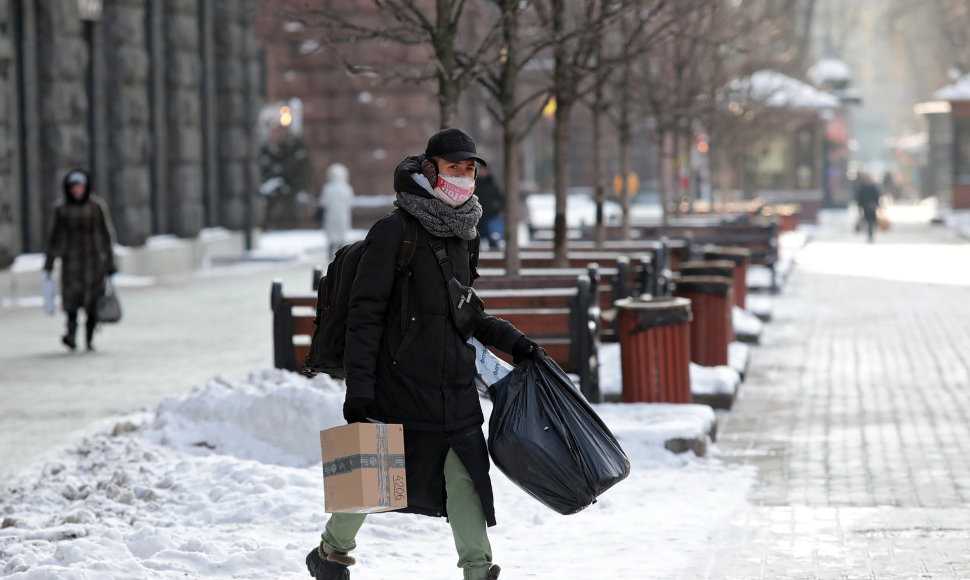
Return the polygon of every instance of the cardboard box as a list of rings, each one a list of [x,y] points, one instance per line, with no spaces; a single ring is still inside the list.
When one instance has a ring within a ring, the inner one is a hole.
[[[363,513],[376,513],[404,508],[407,504],[403,427],[399,424],[355,423],[320,431],[322,453],[326,512]]]

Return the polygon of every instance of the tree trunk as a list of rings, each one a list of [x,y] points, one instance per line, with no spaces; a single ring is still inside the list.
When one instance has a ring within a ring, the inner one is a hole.
[[[556,203],[555,210],[554,235],[554,256],[553,263],[554,267],[568,267],[568,234],[567,211],[569,180],[568,165],[568,152],[570,140],[570,130],[569,123],[571,103],[563,102],[557,104],[554,128],[554,186]]]
[[[454,127],[457,119],[457,112],[459,93],[457,83],[450,79],[444,74],[439,71],[438,76],[439,84],[438,99],[440,118],[440,129]]]
[[[592,152],[593,156],[592,175],[594,186],[594,197],[596,205],[596,216],[594,237],[597,248],[602,248],[604,244],[606,233],[604,214],[604,207],[606,196],[606,189],[604,181],[602,143],[602,122],[603,118],[602,103],[602,88],[597,88],[595,100],[592,110],[593,117],[592,122]],[[626,218],[626,213],[624,213],[624,221]]]
[[[569,64],[564,43],[560,40],[554,44],[553,96],[556,101],[555,119],[553,134],[553,160],[555,203],[554,238],[554,253],[553,266],[564,267],[568,266],[567,251],[567,233],[568,172],[569,120],[572,103],[568,94],[576,88],[570,82],[568,71]],[[561,39],[565,29],[565,3],[561,0],[552,0],[552,34],[554,38]]]
[[[619,144],[620,170],[622,185],[621,192],[621,199],[624,217],[622,231],[621,233],[623,241],[630,240],[630,222],[629,217],[631,201],[634,193],[630,189],[630,182],[629,178],[631,161],[630,160],[630,151],[631,133],[629,123],[625,122],[619,129]]]
[[[436,0],[436,31],[433,48],[437,60],[438,98],[440,117],[440,129],[454,127],[457,119],[457,110],[461,89],[456,79],[456,72],[458,68],[455,45],[457,30],[451,18],[453,0]]]
[[[505,170],[505,198],[504,202],[505,224],[505,262],[506,276],[515,276],[519,275],[520,260],[519,255],[518,225],[520,220],[521,210],[521,201],[519,193],[519,157],[516,150],[517,146],[517,136],[511,120],[507,119],[503,124],[503,163]]]
[[[659,173],[661,188],[661,202],[662,208],[661,217],[663,226],[669,224],[669,181],[664,174],[668,172],[668,167],[666,155],[666,131],[658,128],[657,133],[659,164]]]

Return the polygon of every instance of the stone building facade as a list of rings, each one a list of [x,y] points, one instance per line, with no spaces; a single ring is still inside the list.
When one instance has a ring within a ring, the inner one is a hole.
[[[143,246],[151,235],[172,234],[184,238],[196,238],[203,228],[216,226],[247,231],[260,221],[255,193],[259,184],[255,122],[262,100],[262,68],[254,29],[257,0],[0,0],[0,269],[7,268],[18,254],[43,251],[49,211],[62,196],[61,180],[72,167],[89,169],[95,191],[108,201],[121,245]]]

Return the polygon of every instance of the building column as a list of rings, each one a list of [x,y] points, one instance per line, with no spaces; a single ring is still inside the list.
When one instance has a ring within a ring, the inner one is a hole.
[[[216,91],[215,12],[212,2],[202,1],[199,5],[198,15],[199,25],[199,52],[202,70],[202,75],[200,88],[202,145],[203,196],[205,211],[205,226],[213,226],[219,224],[218,185],[218,161],[217,150],[218,128],[216,100]]]
[[[256,184],[252,181],[256,160],[253,152],[256,118],[251,109],[256,101],[250,94],[252,87],[250,76],[251,55],[255,49],[247,50],[247,38],[253,34],[254,5],[252,0],[225,0],[218,3],[215,12],[217,25],[215,34],[217,67],[216,79],[219,175],[219,224],[229,229],[249,231],[256,222],[254,199]]]
[[[43,200],[41,206],[42,219],[45,224],[53,207],[64,196],[62,181],[67,172],[76,167],[88,167],[90,142],[87,129],[89,103],[86,93],[85,80],[88,62],[88,51],[82,35],[82,24],[76,0],[51,0],[35,3],[37,60],[37,99],[40,103],[37,125],[27,125],[28,132],[36,128],[39,136],[39,197]]]
[[[149,66],[146,42],[145,0],[115,0],[104,4],[103,22],[106,49],[105,96],[107,111],[110,203],[119,242],[129,246],[142,246],[152,232],[151,188],[149,162],[152,146],[149,128],[149,105],[148,92]]]
[[[151,185],[152,233],[159,234],[168,232],[168,180],[166,100],[165,80],[166,76],[166,47],[164,35],[164,0],[146,0],[146,43],[149,59],[148,99],[149,103],[149,127],[153,145],[149,166]]]
[[[0,0],[0,269],[9,267],[20,250],[20,206],[19,189],[16,185],[16,116],[10,113],[16,110],[17,101],[15,93],[16,65],[11,36],[6,31],[11,30],[10,8],[8,0]]]

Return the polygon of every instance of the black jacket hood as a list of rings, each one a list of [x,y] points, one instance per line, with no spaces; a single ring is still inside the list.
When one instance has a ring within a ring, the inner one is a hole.
[[[91,179],[89,174],[82,169],[71,169],[65,176],[62,182],[63,191],[66,203],[76,203],[80,204],[88,201],[91,194]],[[86,179],[85,191],[84,194],[80,199],[76,199],[70,192],[70,188],[68,182],[68,178],[76,172],[83,174]]]
[[[433,198],[433,194],[416,182],[412,176],[415,173],[422,174],[421,166],[426,157],[422,154],[406,157],[396,168],[394,174],[394,191],[397,193],[409,193],[428,198]]]

